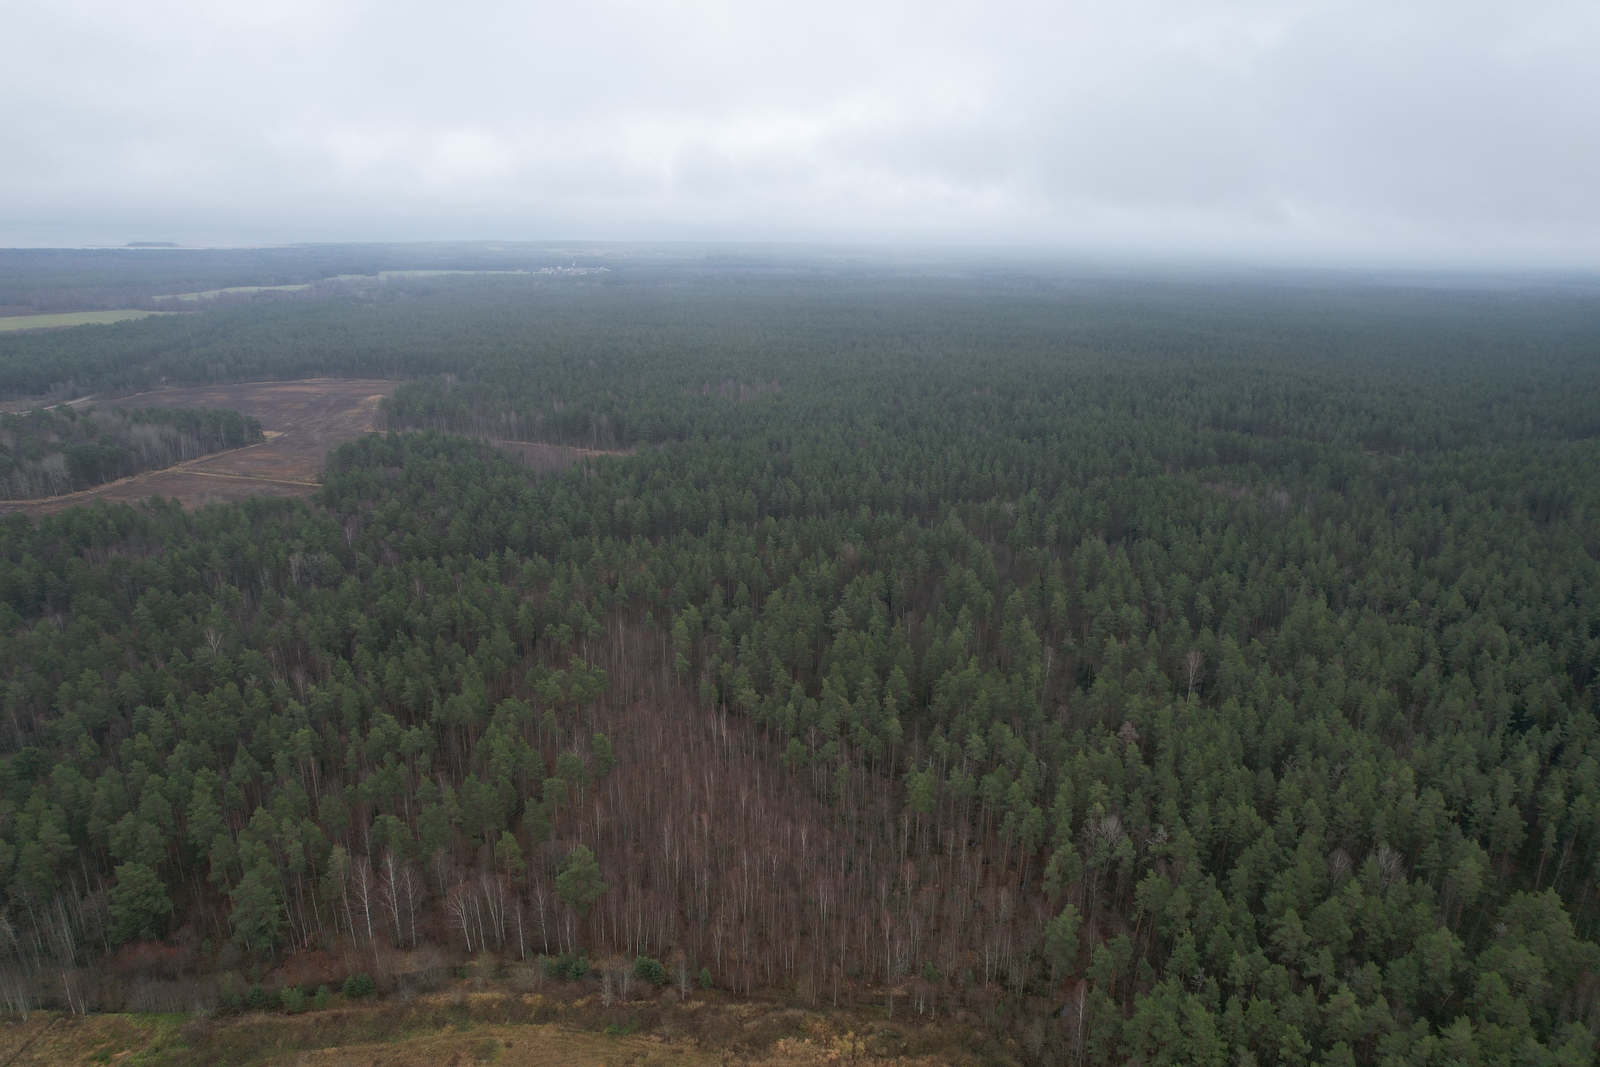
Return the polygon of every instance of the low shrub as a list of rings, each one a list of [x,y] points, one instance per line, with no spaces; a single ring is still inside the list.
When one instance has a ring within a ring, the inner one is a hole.
[[[362,973],[347,978],[343,985],[343,993],[347,998],[356,999],[369,996],[375,992],[375,984],[369,975]]]
[[[550,978],[559,978],[577,980],[584,978],[589,972],[591,966],[585,955],[565,952],[555,957],[545,957],[543,963],[546,976]]]
[[[667,977],[666,969],[662,963],[655,959],[644,956],[638,956],[634,962],[633,973],[635,977],[658,988],[665,984]]]

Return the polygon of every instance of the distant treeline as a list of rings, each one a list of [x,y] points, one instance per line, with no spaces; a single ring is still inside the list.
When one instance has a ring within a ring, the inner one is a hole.
[[[308,283],[341,275],[360,275],[395,269],[485,270],[541,266],[552,262],[553,251],[537,245],[489,246],[457,242],[420,245],[313,245],[255,249],[192,249],[153,247],[109,249],[0,249],[0,308],[46,312],[146,306],[154,296],[245,286],[267,286]],[[570,250],[561,250],[563,264],[573,258]]]
[[[228,409],[145,409],[79,412],[64,404],[50,409],[39,408],[27,414],[0,414],[0,499],[33,499],[64,494],[216,452],[265,440],[259,421]]]

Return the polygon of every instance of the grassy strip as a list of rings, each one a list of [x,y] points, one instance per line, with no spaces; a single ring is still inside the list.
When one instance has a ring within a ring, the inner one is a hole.
[[[107,324],[161,314],[174,314],[170,312],[157,312],[134,309],[120,309],[0,317],[0,332],[69,327],[92,324]]]
[[[333,1067],[373,1063],[412,1064],[496,1062],[505,1067],[536,1067],[572,1063],[649,1063],[687,1067],[735,1062],[765,1067],[888,1059],[904,1064],[1014,1063],[1012,1052],[969,1022],[947,1020],[886,1023],[876,1011],[834,1012],[801,1009],[776,1003],[734,1001],[720,996],[680,1003],[665,997],[606,1006],[594,995],[569,1000],[560,996],[519,994],[491,987],[414,998],[342,1002],[327,1010],[294,1015],[272,1012],[208,1015],[113,1014],[78,1016],[36,1011],[26,1023],[12,1021],[0,1028],[0,1063],[10,1067],[64,1063],[109,1063],[134,1067],[189,1067],[195,1065],[242,1067],[280,1063],[315,1063]]]

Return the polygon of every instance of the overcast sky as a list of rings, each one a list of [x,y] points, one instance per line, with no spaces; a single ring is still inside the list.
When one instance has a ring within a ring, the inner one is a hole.
[[[1114,0],[1050,2],[607,0],[547,2],[364,0],[0,0],[0,245],[79,244],[161,239],[195,243],[502,238],[846,240],[1043,246],[1073,251],[1331,262],[1600,266],[1600,2]]]

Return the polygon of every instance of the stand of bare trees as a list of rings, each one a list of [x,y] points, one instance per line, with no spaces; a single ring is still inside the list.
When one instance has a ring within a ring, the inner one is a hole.
[[[84,892],[76,883],[63,886],[47,901],[25,897],[11,910],[9,918],[0,914],[0,1007],[25,1018],[32,1008],[44,1001],[79,1015],[88,1009],[76,972],[79,966],[104,950],[107,927],[106,899],[103,891]]]
[[[562,810],[547,841],[520,840],[530,860],[524,877],[498,870],[484,848],[472,870],[447,857],[434,893],[395,855],[353,858],[342,910],[357,941],[411,947],[430,930],[468,953],[491,952],[513,957],[562,952],[673,959],[680,983],[707,967],[720,985],[738,992],[784,989],[816,1004],[905,995],[917,1010],[936,1011],[966,997],[987,1002],[1004,987],[1019,992],[1030,974],[1048,911],[1039,893],[1026,891],[1021,863],[1000,863],[996,845],[965,811],[947,811],[944,818],[913,820],[906,815],[898,783],[858,768],[843,779],[831,769],[786,772],[760,729],[723,708],[707,708],[661,675],[658,639],[642,627],[620,625],[593,650],[610,672],[611,690],[570,724],[576,736],[596,729],[615,739],[618,768]],[[582,917],[561,903],[553,884],[562,858],[579,843],[593,849],[609,888]]]
[[[549,837],[535,841],[525,829],[516,835],[527,869],[504,870],[487,847],[440,849],[422,871],[391,848],[350,855],[336,848],[318,894],[285,893],[291,927],[307,927],[306,941],[348,939],[373,955],[445,941],[468,954],[487,952],[518,959],[560,953],[670,959],[681,992],[704,967],[720,986],[737,992],[784,991],[813,1003],[848,1004],[868,998],[929,1013],[961,1003],[990,1004],[1003,989],[1020,992],[1032,971],[1048,910],[1039,892],[1029,890],[1016,849],[1006,863],[995,835],[967,811],[950,808],[934,819],[909,816],[897,782],[859,767],[842,776],[835,768],[784,769],[775,746],[754,724],[722,707],[707,707],[660,668],[660,640],[643,626],[614,621],[607,636],[586,649],[612,680],[608,692],[572,713],[560,736],[586,737],[598,730],[614,740],[617,767],[559,807]],[[562,859],[578,844],[593,850],[608,888],[582,916],[563,903],[554,885]],[[556,766],[560,756],[593,766],[593,753],[528,725],[525,736]]]

